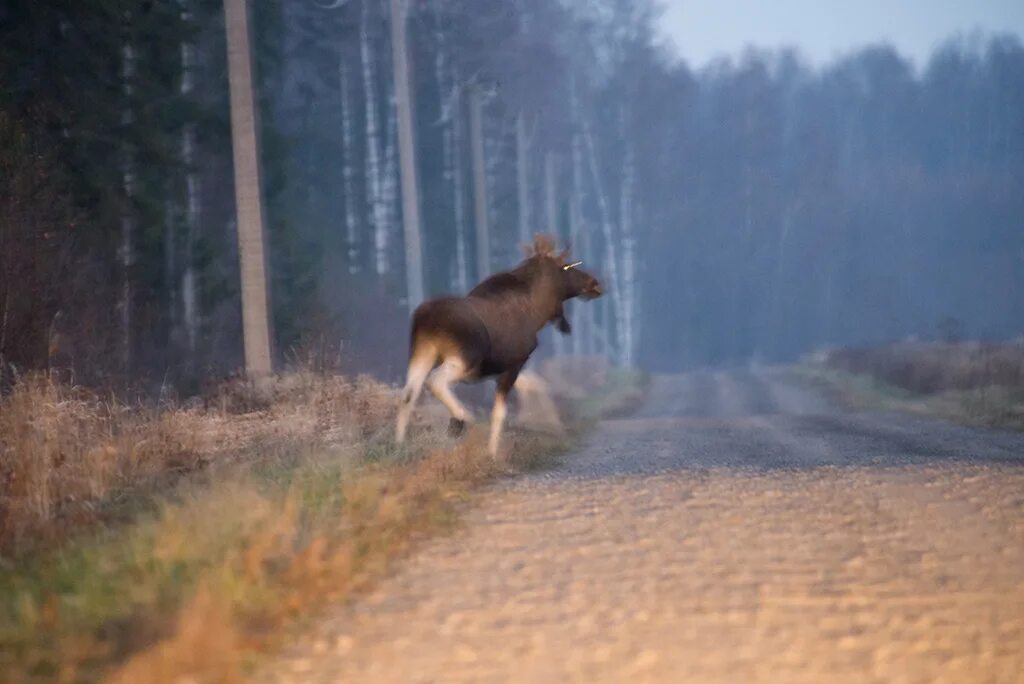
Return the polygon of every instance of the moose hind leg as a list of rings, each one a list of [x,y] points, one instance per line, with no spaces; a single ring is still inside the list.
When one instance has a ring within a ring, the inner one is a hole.
[[[450,412],[452,417],[449,424],[449,433],[452,437],[461,435],[471,417],[469,412],[453,393],[451,385],[467,376],[465,365],[460,359],[451,358],[446,360],[430,378],[427,383],[430,390]]]
[[[409,365],[406,384],[402,392],[396,424],[396,443],[402,444],[405,438],[411,413],[421,392],[424,383],[431,371],[434,363],[432,355],[414,356]]]
[[[498,377],[495,399],[491,417],[489,444],[489,451],[492,456],[497,456],[500,443],[500,439],[507,413],[507,405],[508,395],[512,388],[520,370],[516,368],[505,373]]]

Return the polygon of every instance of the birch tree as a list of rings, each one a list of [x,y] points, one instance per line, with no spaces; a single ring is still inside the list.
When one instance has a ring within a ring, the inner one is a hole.
[[[339,62],[339,81],[341,108],[342,144],[343,165],[342,172],[345,215],[345,235],[347,266],[350,274],[357,274],[361,271],[360,254],[360,235],[355,203],[354,176],[353,164],[355,153],[353,130],[352,96],[350,90],[348,66],[345,62],[345,53],[343,50]]]
[[[455,230],[455,251],[452,272],[452,286],[455,292],[465,293],[469,288],[468,250],[467,243],[465,207],[465,177],[463,164],[464,134],[464,114],[462,88],[460,81],[458,64],[454,54],[450,53],[449,39],[443,25],[445,3],[434,2],[434,33],[435,47],[434,74],[437,91],[442,141],[442,177],[450,192],[452,204],[452,218]]]
[[[521,244],[530,244],[530,212],[528,174],[529,163],[528,158],[528,139],[526,117],[521,110],[516,117],[516,144],[517,156],[516,160],[517,182],[518,216],[518,237]]]
[[[592,133],[588,122],[584,118],[582,126],[589,170],[599,214],[605,249],[605,261],[611,286],[609,292],[615,319],[616,343],[614,354],[618,363],[625,365],[628,354],[625,349],[628,336],[626,332],[624,288],[616,247],[615,230],[603,179],[601,175]],[[611,321],[606,318],[606,335],[610,335],[610,327]]]
[[[470,127],[473,177],[477,262],[477,276],[480,281],[490,274],[490,238],[489,217],[483,123],[483,95],[477,85],[470,89]]]
[[[362,8],[360,26],[360,52],[362,64],[363,97],[365,109],[365,147],[365,173],[367,193],[367,200],[370,210],[374,241],[374,268],[378,276],[386,274],[389,270],[388,241],[390,230],[388,208],[384,193],[384,170],[379,117],[375,57],[370,35],[369,22],[370,0],[362,0]]]
[[[635,271],[634,206],[635,178],[635,163],[633,145],[625,128],[625,118],[623,115],[621,124],[625,149],[624,154],[624,165],[621,181],[619,208],[620,214],[619,219],[620,237],[618,249],[622,269],[620,285],[622,289],[620,317],[616,326],[621,330],[620,341],[620,360],[623,366],[629,367],[633,365],[635,348],[634,331],[636,324],[635,306],[637,285]],[[613,252],[609,258],[617,258]]]
[[[554,153],[547,152],[544,159],[544,189],[546,231],[556,239],[559,233],[558,222],[558,195],[556,161]],[[565,355],[565,342],[563,336],[556,334],[552,336],[555,356]]]
[[[571,153],[570,224],[570,240],[586,264],[593,260],[593,247],[590,230],[584,225],[584,179],[581,136],[580,132],[579,101],[575,77],[571,78],[570,89]],[[573,335],[573,353],[577,355],[597,353],[595,317],[595,306],[582,307],[582,323],[578,334]]]
[[[413,96],[408,61],[406,0],[391,0],[391,15],[395,100],[397,110],[401,168],[402,198],[402,218],[404,230],[406,263],[407,297],[410,311],[414,310],[423,300],[423,278],[420,218],[413,113]]]

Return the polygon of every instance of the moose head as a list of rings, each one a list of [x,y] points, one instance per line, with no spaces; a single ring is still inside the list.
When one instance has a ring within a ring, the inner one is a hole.
[[[583,261],[570,261],[570,250],[568,246],[560,252],[556,251],[554,240],[548,236],[539,235],[534,238],[533,244],[524,249],[529,260],[556,284],[556,288],[562,301],[578,297],[588,300],[594,299],[604,294],[599,280],[582,268]]]

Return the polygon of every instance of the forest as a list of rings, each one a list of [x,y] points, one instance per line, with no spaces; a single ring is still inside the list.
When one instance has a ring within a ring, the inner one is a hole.
[[[646,0],[525,0],[487,4],[465,0],[419,0],[405,3],[423,244],[417,260],[425,296],[467,291],[482,276],[516,263],[522,244],[538,231],[556,235],[604,281],[608,295],[593,305],[570,308],[574,335],[544,338],[543,354],[605,355],[617,364],[661,371],[791,360],[816,349],[916,339],[1013,339],[1024,331],[1024,45],[1010,36],[954,35],[918,66],[885,44],[864,47],[818,69],[794,51],[753,49],[697,70],[676,58],[654,28],[658,3]],[[33,368],[68,373],[78,384],[122,384],[186,395],[242,367],[241,315],[224,14],[221,0],[14,0],[0,12],[0,388]],[[384,0],[261,0],[251,3],[275,361],[326,364],[391,380],[401,372],[407,349],[409,259],[404,241],[390,7]]]

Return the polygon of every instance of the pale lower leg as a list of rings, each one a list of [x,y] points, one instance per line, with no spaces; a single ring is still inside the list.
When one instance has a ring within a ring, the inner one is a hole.
[[[449,411],[454,419],[461,421],[469,421],[471,417],[470,413],[452,392],[451,384],[465,377],[465,367],[460,361],[449,360],[444,362],[430,378],[427,382],[428,387],[434,395]]]
[[[507,394],[499,391],[496,395],[491,417],[489,445],[489,451],[492,456],[496,456],[498,452],[500,438],[507,412]]]
[[[399,445],[404,442],[411,413],[420,394],[425,381],[432,368],[432,361],[425,358],[414,359],[410,364],[407,376],[407,382],[401,396],[396,426],[396,441]]]

